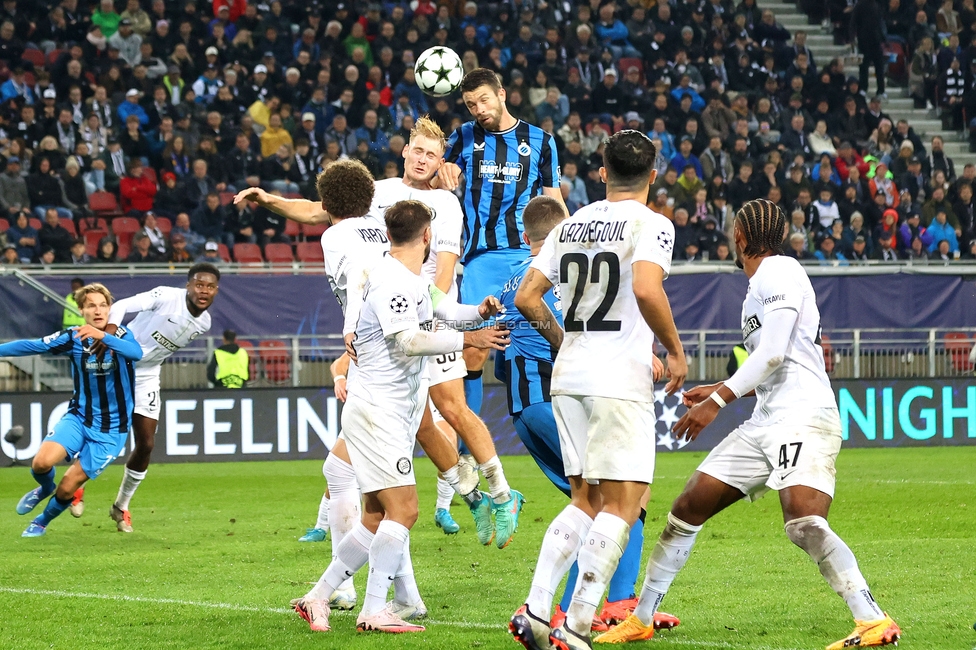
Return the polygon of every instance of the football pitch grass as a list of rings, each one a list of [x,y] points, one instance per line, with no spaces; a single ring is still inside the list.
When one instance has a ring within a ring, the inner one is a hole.
[[[88,487],[85,516],[78,521],[66,513],[52,523],[45,538],[21,539],[29,518],[13,513],[18,497],[35,485],[26,468],[0,469],[0,648],[125,648],[516,648],[505,627],[509,617],[526,596],[544,528],[567,500],[546,481],[529,457],[504,458],[509,481],[528,497],[516,538],[506,550],[478,546],[466,507],[452,508],[462,532],[449,538],[433,525],[434,471],[426,460],[417,461],[422,516],[412,535],[413,560],[419,586],[430,612],[427,633],[411,635],[356,634],[354,612],[333,615],[331,633],[311,633],[307,624],[287,609],[289,599],[301,596],[327,567],[331,543],[296,542],[314,520],[323,484],[320,461],[154,465],[133,503],[134,534],[119,534],[107,514],[120,482],[121,464],[114,465]],[[844,450],[838,460],[838,494],[830,516],[834,529],[851,545],[879,603],[902,625],[904,648],[973,648],[976,643],[976,448]],[[777,650],[814,650],[846,635],[853,627],[846,605],[824,583],[812,562],[786,539],[775,493],[753,504],[739,503],[706,525],[684,571],[678,577],[662,608],[682,618],[680,627],[634,647]],[[645,558],[661,529],[670,504],[704,454],[659,454],[646,528]],[[365,570],[355,580],[362,597]]]

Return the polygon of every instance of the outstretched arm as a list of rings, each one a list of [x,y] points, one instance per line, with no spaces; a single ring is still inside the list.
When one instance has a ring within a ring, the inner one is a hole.
[[[37,339],[28,339],[12,341],[4,344],[0,344],[0,357],[21,357],[39,354],[62,354],[71,350],[73,343],[70,330],[64,330],[43,338]]]
[[[233,200],[235,205],[245,201],[250,201],[268,209],[275,213],[295,222],[311,225],[331,222],[328,214],[322,207],[321,203],[303,199],[290,199],[268,193],[259,188],[248,188],[238,193]]]

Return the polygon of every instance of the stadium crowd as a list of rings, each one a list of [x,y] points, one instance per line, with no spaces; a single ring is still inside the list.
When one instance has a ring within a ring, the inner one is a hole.
[[[845,264],[863,260],[976,260],[975,165],[957,171],[938,137],[925,144],[907,122],[886,115],[883,96],[866,96],[866,74],[851,76],[840,59],[816,62],[803,32],[791,33],[754,0],[620,0],[511,0],[481,4],[462,0],[332,3],[165,0],[27,2],[2,0],[0,27],[0,234],[4,264],[44,263],[228,261],[235,244],[292,245],[302,236],[270,211],[229,202],[233,192],[253,185],[286,195],[314,198],[314,177],[327,163],[346,156],[361,159],[378,179],[402,174],[402,150],[417,117],[428,112],[448,134],[469,116],[459,96],[436,99],[423,94],[414,79],[414,60],[427,46],[446,45],[460,53],[466,71],[485,66],[501,74],[512,114],[554,133],[562,166],[564,198],[570,210],[605,197],[599,173],[603,138],[622,128],[642,129],[659,145],[659,176],[648,201],[676,223],[676,260],[730,260],[731,215],[749,198],[766,197],[783,207],[791,223],[785,252],[803,260]],[[911,58],[908,80],[918,107],[938,105],[959,130],[976,115],[976,74],[973,1],[840,0],[830,3],[801,1],[816,19],[824,3],[843,41],[852,30],[873,62],[873,43],[898,42]],[[888,22],[887,34],[870,33],[850,16],[873,12]]]

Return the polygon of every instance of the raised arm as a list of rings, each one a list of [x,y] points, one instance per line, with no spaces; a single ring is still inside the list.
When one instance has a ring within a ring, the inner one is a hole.
[[[121,325],[127,314],[139,313],[145,311],[155,310],[162,295],[161,286],[157,288],[147,292],[140,293],[125,299],[119,300],[113,303],[110,309],[108,323],[115,326]]]
[[[302,224],[313,225],[323,223],[329,223],[331,219],[320,203],[304,199],[290,199],[268,193],[259,188],[248,188],[238,193],[233,200],[235,205],[245,201],[250,201],[268,209],[275,213],[288,219]]]

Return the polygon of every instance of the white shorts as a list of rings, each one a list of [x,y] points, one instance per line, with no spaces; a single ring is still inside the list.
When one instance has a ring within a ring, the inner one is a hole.
[[[362,493],[369,493],[391,488],[415,485],[413,458],[416,436],[424,411],[424,402],[420,401],[421,407],[414,413],[404,413],[388,408],[381,408],[350,395],[342,409],[341,426],[349,457]]]
[[[160,384],[160,380],[158,376],[151,376],[141,378],[137,376],[134,388],[134,413],[141,415],[147,418],[158,422],[161,409]]]
[[[454,380],[459,379],[464,379],[467,375],[467,369],[461,352],[454,352],[446,354],[428,357],[427,370],[430,381],[429,385],[434,386]]]
[[[833,497],[835,485],[835,461],[841,447],[842,437],[838,409],[828,408],[805,413],[795,414],[776,422],[762,425],[746,422],[732,432],[714,448],[697,469],[701,472],[707,474],[743,492],[750,501],[758,500],[768,489],[777,490],[799,485],[813,488]]]
[[[593,396],[552,395],[552,406],[558,432],[566,476],[581,476],[590,483],[607,480],[653,483],[656,442],[655,430],[656,418],[654,403]]]

